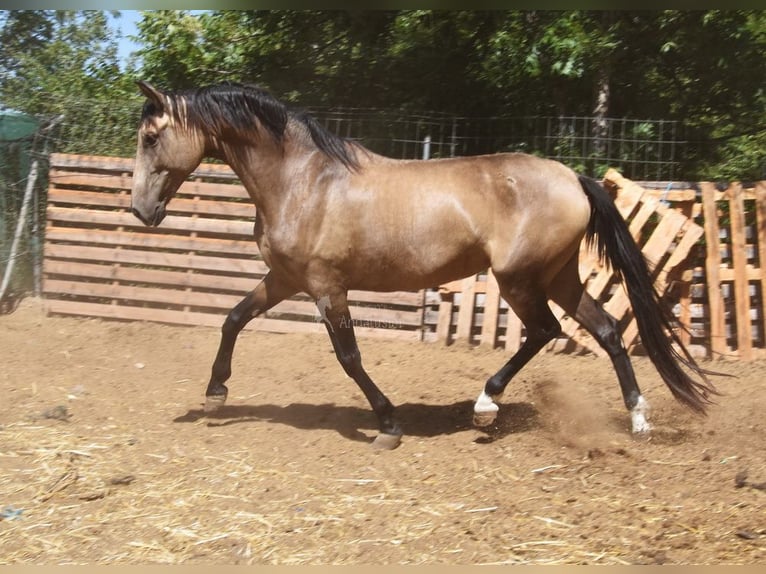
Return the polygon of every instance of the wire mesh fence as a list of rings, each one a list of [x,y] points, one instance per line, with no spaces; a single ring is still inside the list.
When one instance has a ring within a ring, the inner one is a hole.
[[[0,313],[4,308],[3,301],[11,295],[28,291],[36,284],[35,272],[40,268],[35,263],[41,251],[39,195],[34,192],[41,157],[38,146],[44,138],[38,137],[45,132],[40,121],[28,115],[2,110],[0,114]]]
[[[311,111],[329,130],[360,141],[376,152],[393,157],[413,159],[425,157],[434,158],[504,152],[525,152],[556,159],[578,171],[597,176],[603,175],[607,168],[614,167],[632,179],[645,180],[674,180],[679,172],[683,144],[678,121],[568,116],[501,117],[458,117],[434,113],[401,113],[393,110],[356,109],[316,109]]]
[[[525,152],[558,160],[580,172],[599,177],[611,166],[633,180],[674,181],[682,170],[685,145],[678,123],[673,121],[563,116],[550,117],[457,117],[441,113],[361,108],[315,108],[308,110],[329,130],[362,143],[376,153],[403,159],[428,159],[513,151]],[[3,136],[0,121],[0,282],[7,283],[5,293],[0,292],[0,301],[10,293],[22,294],[39,290],[39,273],[46,194],[47,154],[52,152],[129,157],[135,154],[135,135],[143,100],[137,96],[120,102],[86,101],[56,102],[55,110],[62,112],[55,130],[47,128],[51,118],[28,118],[36,123],[35,128],[22,136]],[[36,160],[39,175],[29,190],[30,167]],[[6,279],[10,265],[14,269],[13,277]],[[20,213],[26,213],[25,220],[19,224]],[[22,209],[27,198],[27,210]]]

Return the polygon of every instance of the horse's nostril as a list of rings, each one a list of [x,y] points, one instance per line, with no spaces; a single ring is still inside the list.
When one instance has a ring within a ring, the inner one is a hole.
[[[150,225],[149,224],[139,211],[139,210],[134,207],[131,208],[131,213],[143,223],[146,225]]]

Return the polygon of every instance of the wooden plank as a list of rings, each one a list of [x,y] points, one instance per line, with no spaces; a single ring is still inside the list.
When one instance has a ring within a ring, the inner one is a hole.
[[[656,212],[656,203],[648,202],[642,202],[638,210],[629,225],[629,230],[634,240],[639,243],[644,226],[648,221]]]
[[[748,281],[761,281],[763,277],[761,268],[746,264],[745,273]],[[719,271],[719,280],[721,283],[728,282],[735,282],[735,270],[731,268],[721,268]]]
[[[484,319],[481,334],[481,344],[489,347],[494,348],[497,338],[500,298],[499,286],[491,270],[487,272],[486,285],[486,295],[484,303]]]
[[[128,175],[119,175],[108,173],[93,173],[66,171],[58,169],[49,169],[48,179],[49,183],[54,189],[58,186],[106,188],[117,190],[130,190],[132,186],[132,177]]]
[[[678,203],[692,203],[696,201],[697,190],[691,189],[672,189],[668,190],[656,189],[645,189],[645,193],[649,196],[669,202],[673,204]]]
[[[53,153],[49,159],[49,165],[54,168],[71,168],[79,170],[85,169],[124,172],[128,172],[132,173],[135,161],[133,158],[125,158],[106,156],[84,155]]]
[[[52,279],[46,279],[43,291],[48,295],[59,294],[105,298],[123,301],[142,302],[180,306],[217,308],[223,310],[231,309],[241,300],[242,296],[177,289],[168,289],[122,285],[111,283],[99,283]],[[401,327],[420,327],[420,311],[406,311],[379,307],[351,306],[351,314],[354,325],[397,325]],[[313,301],[291,299],[281,302],[270,311],[271,315],[285,314],[300,315],[310,319],[317,316],[316,306]]]
[[[680,285],[679,308],[679,322],[682,327],[678,333],[679,338],[682,344],[688,348],[692,340],[691,330],[692,314],[691,283],[688,279],[682,281]]]
[[[140,267],[114,267],[110,264],[83,263],[64,260],[47,259],[45,263],[45,277],[72,277],[86,279],[107,279],[138,284],[175,286],[181,288],[204,289],[218,291],[228,291],[236,293],[239,298],[256,286],[260,277],[245,277],[214,275],[197,272],[190,274],[185,272],[151,269]],[[352,305],[356,303],[386,305],[419,309],[422,302],[422,294],[417,292],[398,291],[392,292],[376,292],[352,290],[348,292],[348,300]]]
[[[687,218],[675,211],[669,210],[662,217],[642,248],[642,251],[652,271],[656,274],[658,270],[656,268],[669,251],[670,247],[676,239],[683,226],[687,222]]]
[[[121,226],[144,231],[145,227],[133,214],[101,210],[77,209],[49,206],[46,212],[49,221],[75,223],[92,226]],[[173,215],[169,215],[162,221],[162,230],[177,230],[247,236],[252,236],[254,221],[227,220],[206,218],[193,218]]]
[[[759,281],[761,289],[761,299],[762,303],[766,297],[766,182],[761,181],[756,184],[755,192],[756,210],[756,227],[758,235],[758,245],[759,279],[753,279]],[[766,337],[766,306],[763,302],[762,304],[759,310],[761,321],[761,328],[764,337]]]
[[[705,235],[707,247],[705,264],[709,314],[710,318],[710,331],[709,335],[711,352],[715,359],[728,353],[728,347],[726,341],[726,330],[723,299],[721,290],[719,272],[721,265],[721,259],[719,245],[719,232],[718,211],[715,198],[716,189],[712,183],[700,183],[703,200],[703,212],[705,224]]]
[[[656,283],[661,293],[667,289],[667,278],[670,272],[674,271],[688,256],[699,240],[704,234],[705,229],[689,220],[684,228],[684,234],[658,276]],[[678,334],[682,343],[688,347],[691,342],[691,282],[692,272],[688,268],[681,276],[681,281],[679,301],[680,310],[678,321],[682,327]]]
[[[746,270],[747,266],[744,199],[742,192],[742,186],[734,183],[729,189],[731,196],[729,202],[731,223],[732,261],[735,275],[734,290],[736,317],[737,345],[737,351],[741,359],[748,361],[752,360],[752,344],[749,285]]]
[[[642,249],[644,255],[651,266],[660,261],[667,252],[670,246],[675,240],[680,229],[687,220],[679,214],[672,211],[667,211],[662,218]],[[604,306],[604,309],[614,317],[619,318],[623,317],[631,309],[629,298],[624,284]],[[622,334],[625,345],[629,347],[633,345],[638,334],[637,326],[630,329],[625,329]]]
[[[185,181],[176,193],[176,196],[181,197],[187,195],[208,198],[227,198],[241,200],[246,200],[252,204],[250,196],[246,189],[240,183],[225,183],[196,181]]]
[[[475,274],[464,279],[458,314],[458,320],[455,338],[467,342],[471,342],[471,334],[474,322],[476,296],[475,298],[477,280]]]
[[[243,298],[238,295],[183,290],[178,288],[165,288],[141,287],[111,283],[105,283],[85,282],[46,278],[43,291],[47,295],[63,295],[105,298],[123,301],[146,302],[169,305],[217,308],[223,310],[231,309]]]
[[[609,168],[604,177],[604,184],[607,189],[617,189],[615,200],[615,204],[624,219],[628,219],[635,209],[644,194],[643,189],[624,177],[614,169]]]
[[[609,267],[602,267],[595,276],[590,278],[587,282],[586,287],[587,292],[596,300],[600,300],[604,294],[605,290],[609,287],[613,279],[614,273]]]
[[[159,243],[163,249],[182,250],[189,250],[219,253],[223,255],[229,255],[250,256],[254,258],[259,258],[259,251],[255,240],[200,237],[195,238],[181,235],[169,235],[142,230],[142,232],[119,231],[96,229],[88,229],[57,227],[49,227],[46,231],[46,240],[50,241],[87,244],[94,245],[119,245],[127,247],[158,247]]]
[[[423,295],[422,291],[400,291],[380,292],[370,291],[350,290],[347,295],[348,301],[352,303],[357,302],[372,304],[393,305],[405,307],[411,307],[420,309],[423,305]]]
[[[132,186],[132,177],[128,175],[113,175],[109,173],[94,173],[67,171],[54,169],[49,172],[49,182],[56,189],[79,187],[86,187],[130,190]],[[248,192],[240,183],[221,183],[198,181],[185,181],[175,194],[179,196],[188,195],[206,197],[229,198],[241,200],[250,200]]]
[[[47,243],[44,249],[45,258],[72,259],[87,261],[109,261],[115,263],[142,265],[234,273],[252,276],[263,276],[269,271],[265,263],[254,258],[240,259],[198,255],[191,256],[181,253],[170,253],[157,250],[138,250],[83,246],[79,245],[75,246]]]
[[[440,285],[437,289],[442,293],[460,293],[463,291],[465,284],[465,278],[459,279]],[[480,282],[476,281],[473,286],[474,294],[483,294],[487,292],[487,284],[484,282]]]
[[[225,315],[187,311],[179,311],[120,305],[112,305],[51,299],[47,299],[45,305],[48,313],[130,320],[221,328]],[[254,318],[247,326],[246,329],[280,333],[313,333],[326,335],[326,330],[322,323],[311,321],[304,322],[263,317]],[[354,329],[359,338],[382,338],[406,341],[418,341],[420,337],[419,330],[409,331],[394,329],[380,329],[361,326]]]
[[[185,214],[200,214],[242,218],[252,220],[255,216],[255,208],[253,204],[246,202],[203,200],[198,201],[180,198],[174,198],[167,206],[168,213]],[[84,206],[103,206],[127,209],[131,207],[131,200],[129,195],[98,191],[64,190],[52,187],[49,191],[48,202],[56,204],[70,204],[78,206],[77,211]]]
[[[421,313],[420,309],[411,310],[387,308],[382,306],[368,306],[364,305],[360,306],[351,304],[350,311],[352,321],[355,327],[365,325],[370,326],[370,324],[381,324],[395,325],[401,328],[420,328],[421,324]],[[319,316],[314,301],[307,301],[308,307],[311,311],[311,316]],[[296,300],[288,300],[294,303]],[[275,309],[279,309],[278,305]]]
[[[683,217],[683,235],[674,248],[673,252],[657,275],[654,285],[656,290],[662,294],[667,290],[668,284],[668,275],[680,265],[686,258],[691,250],[699,239],[704,233],[704,229]],[[623,339],[627,345],[632,345],[638,337],[638,326],[634,316],[623,331]],[[685,329],[681,329],[679,335],[683,342],[685,338],[687,343],[689,338]],[[688,328],[690,325],[687,318],[681,317],[680,321],[684,328]]]
[[[419,330],[421,326],[421,312],[419,309],[415,311],[392,309],[381,307],[359,306],[351,305],[350,308],[351,319],[355,329],[360,326],[373,327],[387,327],[403,329],[416,328]],[[316,305],[311,301],[312,316],[316,316]],[[282,311],[279,305],[274,310]]]
[[[256,286],[261,278],[213,275],[197,272],[189,275],[185,272],[154,269],[150,269],[143,267],[114,267],[111,262],[107,264],[87,263],[65,260],[46,259],[44,269],[45,278],[59,278],[68,277],[80,280],[113,280],[131,284],[164,285],[182,288],[190,287],[196,289],[204,289],[216,291],[230,291],[236,293],[240,298]]]
[[[50,166],[56,168],[69,168],[79,170],[96,170],[133,173],[134,163],[134,158],[122,158],[102,156],[63,154],[51,154],[49,161]],[[203,163],[189,177],[194,178],[213,178],[233,180],[237,179],[236,175],[228,165]]]
[[[436,309],[427,309],[425,312],[425,324],[432,326],[435,328],[438,322],[438,308]],[[474,328],[476,328],[480,331],[484,323],[483,314],[479,313],[474,318]],[[507,314],[502,314],[497,322],[499,329],[505,329],[507,321]],[[504,341],[505,339],[504,333],[498,337],[498,341]],[[453,319],[452,326],[455,327],[457,323],[455,319],[455,315],[453,311]]]
[[[441,294],[442,299],[439,304],[438,317],[436,331],[437,339],[449,345],[452,323],[452,319],[454,299],[454,294],[450,292]]]
[[[687,220],[682,229],[683,234],[663,267],[657,274],[655,285],[659,292],[665,292],[667,285],[667,279],[669,274],[679,265],[685,260],[698,241],[704,234],[704,228]]]
[[[129,195],[116,191],[112,192],[106,191],[91,191],[64,189],[53,187],[49,187],[48,192],[48,202],[55,204],[74,204],[79,208],[86,205],[91,206],[101,206],[117,208],[130,208],[131,201]]]

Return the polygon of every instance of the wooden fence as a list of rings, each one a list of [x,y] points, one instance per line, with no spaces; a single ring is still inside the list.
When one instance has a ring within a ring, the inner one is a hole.
[[[179,324],[220,326],[226,313],[268,272],[252,236],[255,208],[227,166],[204,164],[193,174],[194,180],[183,183],[160,228],[146,228],[129,212],[132,160],[114,158],[52,155],[50,168],[43,274],[43,291],[49,313],[81,315],[130,320],[147,320]],[[355,291],[349,294],[356,328],[360,335],[382,336],[416,341],[420,340],[425,292],[378,293]],[[314,302],[300,295],[282,302],[264,316],[253,320],[247,327],[276,332],[325,332]]]
[[[129,212],[132,159],[57,155],[51,156],[45,249],[43,289],[48,312],[132,320],[146,320],[180,324],[220,326],[226,314],[268,271],[251,236],[255,209],[228,166],[203,164],[181,188],[160,228],[146,228]],[[611,169],[604,180],[654,271],[656,284],[675,308],[679,322],[690,329],[681,336],[697,356],[756,358],[766,356],[764,313],[761,302],[765,286],[759,263],[766,255],[766,187],[762,182],[748,189],[737,183],[723,191],[710,184],[700,184],[699,189],[656,191],[644,189]],[[359,336],[381,336],[416,341],[458,341],[516,350],[525,337],[523,325],[500,297],[491,272],[423,291],[386,293],[356,291],[350,294],[354,320]],[[590,292],[619,320],[627,346],[635,352],[641,349],[626,293],[609,269],[602,267],[593,253],[584,251],[579,270]],[[325,332],[313,301],[299,294],[249,324],[248,328],[280,332]],[[603,354],[591,337],[554,305],[566,336],[550,345],[555,350],[585,349]]]

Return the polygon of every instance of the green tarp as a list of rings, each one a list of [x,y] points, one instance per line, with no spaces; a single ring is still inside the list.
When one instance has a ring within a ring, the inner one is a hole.
[[[0,110],[0,144],[16,142],[20,140],[29,139],[39,127],[39,122],[35,118],[19,112]]]
[[[0,109],[0,278],[7,264],[17,218],[20,210],[30,166],[35,134],[40,125],[37,119],[22,113]]]

